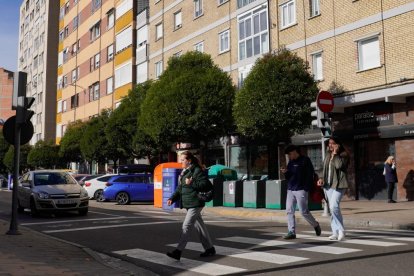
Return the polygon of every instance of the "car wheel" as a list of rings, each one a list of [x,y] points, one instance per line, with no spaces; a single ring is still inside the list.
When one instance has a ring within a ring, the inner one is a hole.
[[[78,212],[80,216],[84,216],[87,215],[88,212],[88,208],[83,208],[85,209],[79,209]]]
[[[128,194],[129,193],[123,192],[121,192],[116,195],[116,200],[119,205],[126,205],[130,203],[130,198]]]
[[[18,201],[18,205],[17,210],[19,213],[23,213],[24,212],[24,208],[25,207],[21,206],[20,201]]]
[[[101,189],[99,190],[97,190],[94,194],[94,198],[95,198],[97,202],[102,202],[104,201],[103,196],[103,190]]]
[[[34,218],[35,217],[39,215],[39,212],[36,206],[34,199],[31,199],[30,202],[30,206],[31,214]]]

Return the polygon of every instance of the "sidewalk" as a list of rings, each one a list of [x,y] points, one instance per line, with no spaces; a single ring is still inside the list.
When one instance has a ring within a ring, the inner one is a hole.
[[[360,227],[376,229],[393,229],[414,230],[414,201],[407,202],[400,202],[392,204],[384,201],[359,201],[350,200],[341,202],[341,209],[344,220],[344,224],[346,228],[356,227]],[[283,223],[287,223],[286,213],[285,210],[257,209],[246,208],[214,207],[208,207],[204,209],[206,214],[219,216],[234,217],[253,218],[261,220],[273,221]],[[320,223],[321,225],[330,227],[330,220],[329,216],[323,216],[323,210],[310,211]],[[306,222],[297,210],[296,215],[297,222],[301,224],[306,224]]]
[[[22,235],[8,235],[6,234],[9,229],[10,223],[0,219],[0,275],[17,275],[21,276],[28,275],[71,275],[135,275],[150,276],[155,274],[127,262],[104,255],[78,245],[69,243],[20,226],[19,231]]]

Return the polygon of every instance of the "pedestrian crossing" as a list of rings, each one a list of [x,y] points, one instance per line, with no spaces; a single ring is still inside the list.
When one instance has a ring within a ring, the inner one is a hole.
[[[325,258],[333,258],[355,256],[351,254],[367,254],[375,248],[385,248],[400,247],[413,248],[414,234],[388,231],[386,232],[374,231],[348,230],[346,241],[330,241],[327,233],[319,237],[310,231],[305,231],[296,234],[297,239],[288,241],[281,238],[285,233],[266,232],[262,230],[255,235],[219,237],[214,241],[217,256],[205,259],[196,257],[192,258],[182,257],[179,262],[166,256],[164,252],[157,252],[138,248],[116,251],[112,253],[123,255],[150,263],[185,271],[190,274],[221,275],[247,272],[253,267],[257,269],[263,267],[275,267],[295,265],[300,265],[314,261],[318,261]],[[189,252],[194,251],[198,253],[205,251],[199,242],[188,242],[185,250]],[[172,250],[178,244],[166,244]]]

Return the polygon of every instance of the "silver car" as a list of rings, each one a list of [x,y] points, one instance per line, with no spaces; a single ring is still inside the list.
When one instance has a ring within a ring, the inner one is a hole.
[[[54,212],[61,211],[78,211],[80,215],[86,215],[88,211],[89,198],[86,190],[78,184],[74,178],[69,173],[55,170],[39,170],[37,171],[31,171],[23,175],[18,186],[18,211],[23,212],[25,208],[30,208],[32,215],[35,216],[44,211]]]

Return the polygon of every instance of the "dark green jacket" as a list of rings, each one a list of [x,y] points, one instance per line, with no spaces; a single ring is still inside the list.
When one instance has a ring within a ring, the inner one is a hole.
[[[325,188],[342,189],[347,189],[349,185],[347,179],[347,171],[349,162],[349,158],[345,151],[337,155],[334,156],[331,163],[331,181],[328,180],[329,171],[328,173],[329,164],[331,156],[331,154],[328,150],[325,157],[323,169],[324,185]],[[328,183],[332,183],[329,187]]]
[[[205,203],[200,201],[197,196],[198,192],[203,191],[208,187],[208,178],[206,173],[197,165],[193,164],[186,170],[181,174],[179,179],[180,183],[176,190],[170,199],[174,202],[181,200],[181,208],[189,208],[204,207]],[[188,186],[185,182],[185,179],[192,177],[192,182]]]

